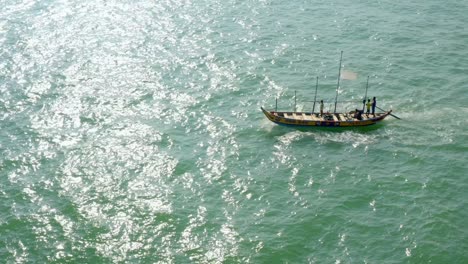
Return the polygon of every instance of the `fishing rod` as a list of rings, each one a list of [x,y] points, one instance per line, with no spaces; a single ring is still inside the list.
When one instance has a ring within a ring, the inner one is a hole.
[[[314,112],[315,108],[316,98],[317,94],[318,84],[318,75],[316,78],[316,86],[314,100],[313,109],[312,113],[316,113]]]

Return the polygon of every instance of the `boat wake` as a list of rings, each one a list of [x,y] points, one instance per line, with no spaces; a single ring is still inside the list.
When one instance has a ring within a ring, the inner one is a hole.
[[[326,132],[321,131],[315,132],[310,131],[306,132],[296,130],[285,134],[278,137],[278,139],[282,144],[287,145],[304,140],[305,141],[311,140],[311,139],[320,144],[323,145],[331,143],[339,143],[347,145],[350,145],[355,148],[361,145],[369,145],[377,142],[378,138],[373,134],[364,134],[353,131],[345,131],[340,133]]]

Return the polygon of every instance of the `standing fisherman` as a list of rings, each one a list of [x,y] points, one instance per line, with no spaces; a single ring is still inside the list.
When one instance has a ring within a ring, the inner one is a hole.
[[[376,102],[376,97],[373,97],[372,106],[372,114],[375,118],[375,114]]]
[[[367,109],[366,114],[369,115],[371,106],[372,104],[370,101],[370,99],[368,99],[367,105],[366,103]]]

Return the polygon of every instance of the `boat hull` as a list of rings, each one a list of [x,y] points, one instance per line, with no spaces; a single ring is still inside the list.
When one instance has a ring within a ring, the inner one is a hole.
[[[269,120],[279,125],[287,126],[302,127],[360,127],[373,125],[381,121],[387,117],[391,112],[391,110],[387,112],[383,113],[376,113],[376,116],[369,115],[369,117],[365,117],[361,120],[356,119],[349,116],[349,114],[343,114],[339,113],[328,116],[334,119],[327,120],[323,117],[319,117],[310,113],[302,112],[285,112],[269,111],[261,107],[262,111]]]

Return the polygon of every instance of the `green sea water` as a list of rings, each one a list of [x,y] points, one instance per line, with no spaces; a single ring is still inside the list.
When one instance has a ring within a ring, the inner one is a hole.
[[[207,0],[115,1],[1,0],[0,11],[0,263],[468,263],[468,118],[468,1],[349,1]],[[340,80],[338,111],[348,111],[360,106],[369,75],[369,96],[376,96],[380,108],[391,109],[401,120],[389,117],[380,125],[365,129],[296,129],[277,126],[266,119],[259,107],[274,108],[277,96],[279,109],[292,110],[296,90],[298,110],[312,111],[316,77],[319,77],[318,99],[324,99],[328,111],[333,107],[336,91],[340,51],[344,51],[342,70],[357,74],[356,80]]]

